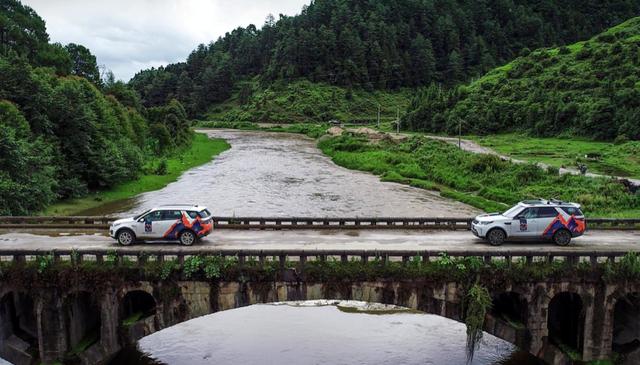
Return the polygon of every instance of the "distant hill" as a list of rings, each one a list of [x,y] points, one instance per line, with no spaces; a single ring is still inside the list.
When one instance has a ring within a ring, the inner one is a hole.
[[[236,29],[208,45],[201,45],[191,53],[186,61],[140,72],[129,82],[140,94],[145,106],[157,106],[174,97],[182,102],[190,115],[203,115],[211,105],[225,101],[238,89],[238,83],[258,78],[263,87],[275,80],[290,82],[302,79],[366,91],[421,86],[436,82],[451,86],[481,75],[498,65],[514,59],[522,49],[565,44],[588,38],[613,25],[640,14],[640,0],[399,0],[314,0],[296,16],[269,17],[261,30],[254,25]]]
[[[414,99],[404,120],[411,130],[456,133],[461,122],[463,133],[484,134],[509,131],[523,131],[539,136],[578,135],[603,140],[622,139],[640,139],[640,17],[629,20],[604,32],[589,40],[572,44],[566,47],[538,49],[532,52],[524,50],[523,55],[512,62],[497,68],[469,84],[450,90],[444,90],[434,85],[424,90]]]

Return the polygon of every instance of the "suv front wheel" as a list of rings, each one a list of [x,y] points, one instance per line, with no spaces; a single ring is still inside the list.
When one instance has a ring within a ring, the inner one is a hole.
[[[571,241],[571,234],[568,230],[564,229],[560,229],[562,230],[558,230],[553,236],[553,239],[554,243],[560,246],[568,246]]]
[[[494,246],[498,246],[502,245],[506,238],[506,234],[503,230],[498,228],[494,228],[488,232],[486,237],[489,243]]]
[[[128,246],[134,243],[135,241],[135,234],[129,229],[124,228],[120,230],[117,235],[117,239],[119,244],[124,246]]]
[[[194,232],[193,232],[189,230],[184,230],[180,235],[179,239],[181,244],[186,246],[190,246],[194,244],[196,242],[197,238]]]

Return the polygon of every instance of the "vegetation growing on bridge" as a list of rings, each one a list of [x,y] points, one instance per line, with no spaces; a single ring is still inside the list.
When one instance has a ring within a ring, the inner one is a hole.
[[[338,164],[348,168],[368,171],[381,176],[383,180],[403,183],[422,188],[440,190],[442,195],[456,199],[488,211],[502,211],[508,206],[524,199],[541,197],[575,201],[583,204],[587,215],[593,217],[602,216],[633,217],[640,213],[640,195],[619,181],[603,178],[593,178],[571,175],[559,175],[557,168],[543,169],[532,164],[518,164],[502,160],[497,156],[467,152],[447,143],[417,136],[401,142],[385,140],[378,143],[371,143],[364,137],[344,135],[322,139],[318,146]]]
[[[326,297],[341,296],[349,299],[352,283],[367,282],[397,283],[396,289],[399,300],[407,300],[414,289],[437,283],[457,282],[461,291],[462,318],[468,326],[468,348],[470,357],[481,337],[485,316],[493,302],[488,292],[501,292],[513,285],[535,282],[565,281],[598,283],[602,282],[613,283],[640,279],[640,255],[631,252],[616,262],[581,262],[569,260],[536,261],[495,259],[486,261],[479,257],[453,258],[444,253],[426,262],[420,255],[401,261],[390,261],[378,256],[366,262],[355,258],[346,261],[329,258],[324,260],[298,261],[282,261],[276,257],[262,261],[249,257],[242,259],[236,256],[198,255],[186,257],[182,263],[177,260],[157,261],[147,254],[137,254],[138,262],[112,251],[103,257],[103,262],[99,263],[86,259],[80,260],[77,252],[72,252],[69,258],[54,259],[53,255],[40,255],[29,261],[0,261],[0,283],[28,293],[39,289],[54,288],[62,292],[79,290],[79,282],[85,287],[93,287],[96,294],[133,282],[148,281],[159,283],[158,300],[172,300],[180,296],[179,281],[194,280],[209,282],[214,286],[220,282],[237,282],[248,283],[258,292],[268,293],[276,281],[303,281],[307,283],[325,283]],[[123,325],[131,324],[132,318]]]

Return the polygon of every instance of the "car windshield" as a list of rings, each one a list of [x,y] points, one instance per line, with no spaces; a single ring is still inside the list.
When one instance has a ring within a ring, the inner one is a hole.
[[[522,209],[522,207],[518,205],[516,205],[503,213],[502,215],[506,217],[511,218],[515,217],[518,212]]]
[[[134,220],[138,220],[139,219],[146,214],[152,210],[150,209],[147,210],[134,217]]]

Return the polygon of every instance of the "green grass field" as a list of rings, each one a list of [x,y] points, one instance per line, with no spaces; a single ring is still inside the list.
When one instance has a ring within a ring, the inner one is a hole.
[[[574,137],[568,138],[535,138],[520,134],[501,134],[489,136],[465,136],[465,138],[473,140],[484,146],[489,147],[500,153],[517,159],[548,164],[557,167],[576,168],[578,163],[586,164],[589,172],[610,175],[621,176],[640,179],[640,142],[635,141],[618,144],[586,140]],[[592,155],[596,158],[587,158],[586,155]]]
[[[144,169],[151,172],[142,175],[137,180],[119,185],[110,190],[95,192],[83,198],[61,201],[52,205],[40,214],[43,215],[73,215],[86,210],[133,197],[142,193],[160,189],[172,182],[176,181],[184,171],[211,161],[213,157],[230,148],[229,144],[221,139],[211,139],[203,134],[196,133],[193,142],[190,147],[166,159],[167,165],[167,174],[158,175],[153,172],[162,161],[158,158],[147,162]]]
[[[521,200],[541,197],[554,198],[582,203],[587,217],[638,217],[640,212],[640,195],[631,193],[624,185],[615,180],[571,175],[559,175],[557,169],[542,169],[532,164],[518,164],[502,160],[496,156],[462,151],[450,144],[417,136],[403,142],[391,142],[369,143],[366,138],[345,136],[324,138],[319,141],[319,148],[339,165],[347,168],[367,171],[380,176],[382,180],[401,183],[427,189],[440,191],[442,196],[463,202],[489,212],[502,211]]]

